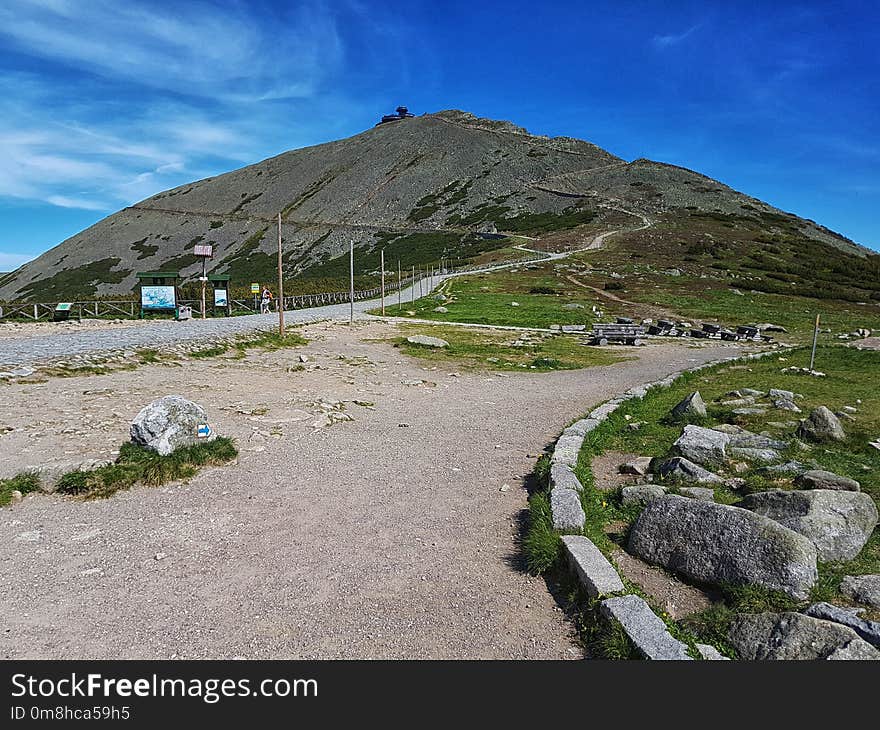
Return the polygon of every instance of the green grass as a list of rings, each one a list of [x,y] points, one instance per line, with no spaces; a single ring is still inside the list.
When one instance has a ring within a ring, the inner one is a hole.
[[[439,321],[544,328],[557,324],[583,324],[590,330],[595,319],[590,310],[596,299],[568,282],[559,282],[537,264],[533,270],[525,266],[517,273],[505,271],[451,279],[430,295],[417,299],[414,303],[405,301],[398,307],[396,297],[391,296],[386,304],[386,315],[391,316],[411,317]],[[541,288],[555,293],[532,293],[532,290]],[[449,312],[433,311],[440,306],[445,307]],[[579,305],[583,308],[566,309],[566,305]],[[374,315],[382,310],[373,310]]]
[[[63,475],[57,486],[57,491],[63,494],[88,499],[106,498],[121,490],[127,489],[139,483],[154,486],[193,477],[202,466],[226,464],[237,456],[237,451],[231,438],[219,437],[212,441],[178,449],[168,456],[162,456],[132,443],[122,444],[117,462],[89,471],[73,471]]]
[[[403,336],[394,339],[395,345],[404,353],[430,362],[459,367],[512,371],[544,372],[558,370],[576,369],[610,364],[628,359],[618,352],[580,345],[580,338],[568,335],[531,334],[530,344],[519,346],[512,344],[528,333],[451,326],[406,324],[401,326]],[[422,334],[441,338],[450,343],[447,348],[436,348],[408,343],[406,337],[417,334]]]
[[[558,562],[561,555],[562,545],[559,534],[553,528],[549,497],[545,492],[537,492],[529,498],[529,514],[527,531],[524,537],[522,546],[526,560],[527,569],[531,573],[536,575],[546,572]]]
[[[27,471],[6,479],[0,479],[0,506],[4,506],[10,503],[14,491],[19,491],[22,495],[39,490],[41,482],[39,474],[34,471]]]
[[[210,347],[188,352],[188,357],[199,359],[203,359],[217,357],[224,354],[228,351],[228,346],[220,345]]]
[[[294,331],[286,330],[283,336],[276,331],[266,331],[251,335],[242,335],[236,340],[234,345],[242,356],[246,350],[259,348],[265,351],[274,351],[290,347],[297,347],[307,344],[308,340],[299,333]]]
[[[667,416],[672,407],[693,390],[699,390],[708,404],[707,426],[732,419],[729,410],[712,402],[717,398],[744,386],[766,391],[773,386],[804,394],[798,402],[805,415],[813,408],[823,404],[835,410],[861,400],[855,422],[843,422],[848,435],[846,442],[812,446],[791,456],[860,481],[864,492],[880,502],[880,452],[867,443],[880,433],[880,395],[874,382],[880,369],[880,353],[836,346],[819,348],[818,357],[827,375],[826,379],[780,372],[785,366],[804,365],[809,352],[805,349],[784,352],[755,361],[727,363],[679,378],[671,387],[651,389],[644,399],[630,399],[585,438],[575,472],[584,487],[580,498],[587,518],[583,532],[607,557],[625,541],[629,526],[638,517],[640,507],[621,508],[616,494],[597,490],[590,465],[594,457],[610,450],[654,456],[665,454],[683,427]],[[727,628],[735,613],[800,610],[807,604],[759,586],[722,585],[721,600],[704,611],[673,623],[658,610],[673,635],[688,644],[693,653],[695,640],[711,644],[728,657],[737,658],[727,639]],[[560,573],[558,534],[554,531],[546,492],[538,492],[530,498],[528,530],[521,546],[531,572]],[[825,600],[846,606],[849,602],[837,590],[843,576],[880,572],[880,534],[876,530],[860,554],[852,562],[819,564],[819,577],[809,601]],[[580,632],[585,644],[594,656],[622,658],[630,654],[616,627],[600,621],[587,602],[577,607]],[[793,437],[794,428],[774,429],[770,422],[797,420],[798,415],[770,408],[765,415],[738,418],[739,424],[755,432],[769,430],[784,439]],[[771,482],[755,473],[757,465],[745,474],[752,490],[791,488],[790,478]],[[740,496],[723,488],[716,489],[716,502],[728,504],[739,502]],[[609,536],[605,530],[611,523],[627,525]],[[625,581],[629,590],[652,602],[641,590]],[[626,426],[634,420],[645,424],[635,432]],[[877,617],[877,612],[867,611],[867,618]]]

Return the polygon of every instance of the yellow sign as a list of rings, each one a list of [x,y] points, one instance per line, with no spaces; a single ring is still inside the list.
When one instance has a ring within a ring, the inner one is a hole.
[[[257,294],[260,292],[260,288],[259,283],[251,283],[250,287],[252,295],[253,294]]]

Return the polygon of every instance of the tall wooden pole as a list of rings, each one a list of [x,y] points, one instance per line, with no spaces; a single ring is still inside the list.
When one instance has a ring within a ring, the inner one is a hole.
[[[398,317],[401,311],[402,305],[401,299],[402,295],[402,285],[401,264],[399,259],[398,262]]]
[[[354,306],[354,253],[353,238],[350,242],[350,325],[353,326]]]
[[[202,258],[203,262],[203,267],[201,279],[201,316],[203,320],[206,319],[206,283],[207,279],[206,272],[206,265],[207,257],[203,256]]]
[[[280,211],[278,214],[278,257],[277,261],[278,265],[278,303],[279,325],[279,336],[283,337],[285,333],[284,320],[284,305],[283,282],[282,257],[282,217]]]
[[[814,368],[815,358],[820,322],[820,315],[817,314],[815,322],[814,330],[814,334],[811,353],[810,366],[809,368],[812,373]]]
[[[385,274],[384,253],[384,249],[380,250],[381,266],[381,303],[382,315],[385,316]]]

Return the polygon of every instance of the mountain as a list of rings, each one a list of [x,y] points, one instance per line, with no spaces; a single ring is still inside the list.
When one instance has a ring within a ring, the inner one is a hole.
[[[478,118],[463,111],[449,110],[382,124],[346,139],[292,151],[234,171],[165,191],[113,214],[0,279],[0,299],[46,301],[67,297],[132,293],[138,271],[179,269],[185,278],[199,275],[200,264],[192,253],[196,243],[211,243],[215,251],[208,270],[231,275],[238,286],[274,279],[276,268],[276,216],[282,213],[284,270],[290,279],[340,278],[345,272],[343,254],[354,239],[361,274],[376,269],[379,247],[385,248],[387,267],[435,261],[442,255],[468,259],[488,249],[505,245],[503,234],[559,235],[582,226],[620,228],[620,216],[697,222],[701,215],[768,237],[783,236],[792,246],[804,242],[848,260],[871,256],[868,250],[817,224],[786,213],[685,168],[644,160],[626,161],[590,143],[572,138],[536,136],[510,123]]]

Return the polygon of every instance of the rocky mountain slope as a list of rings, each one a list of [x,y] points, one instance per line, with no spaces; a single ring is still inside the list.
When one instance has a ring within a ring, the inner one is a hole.
[[[338,275],[332,260],[345,252],[351,239],[363,253],[385,248],[387,260],[408,266],[452,255],[465,259],[488,248],[506,245],[499,233],[542,234],[570,230],[588,222],[598,226],[612,209],[652,216],[701,212],[752,219],[770,234],[781,224],[786,231],[852,256],[864,256],[869,252],[819,225],[784,213],[693,171],[648,160],[625,161],[583,140],[535,136],[520,127],[452,110],[384,124],[347,139],[285,153],[244,168],[165,191],[107,217],[0,280],[0,299],[49,301],[64,297],[131,293],[137,271],[180,269],[185,279],[197,275],[201,266],[192,252],[196,243],[212,243],[215,255],[209,270],[229,274],[238,285],[275,278],[276,215],[282,213],[285,270],[290,277]],[[360,255],[363,271],[375,266],[374,257]]]

